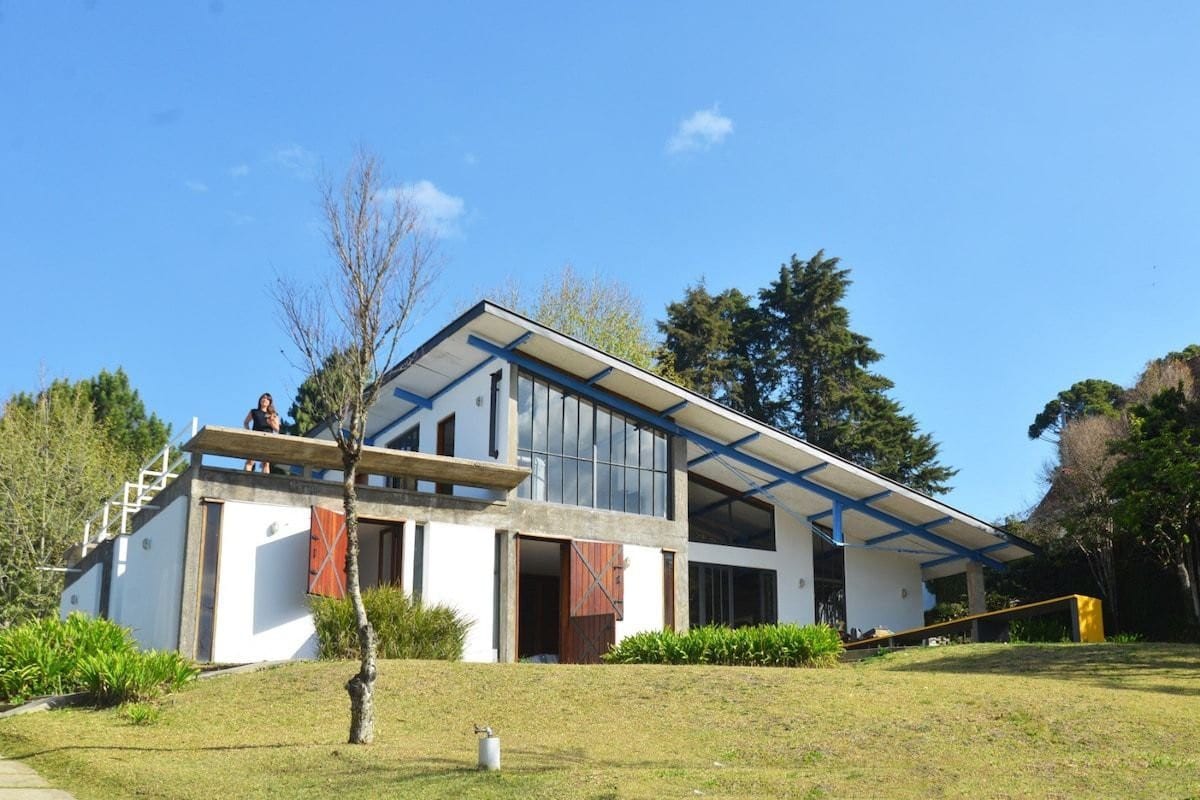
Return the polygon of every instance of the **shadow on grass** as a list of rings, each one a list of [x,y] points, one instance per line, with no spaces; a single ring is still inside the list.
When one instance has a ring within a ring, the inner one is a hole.
[[[1025,645],[991,646],[986,649],[950,647],[943,658],[887,664],[884,669],[903,672],[933,672],[990,675],[1026,676],[1087,683],[1104,688],[1157,692],[1185,696],[1200,696],[1200,648],[1193,645],[1127,645],[1104,644],[1100,645]]]

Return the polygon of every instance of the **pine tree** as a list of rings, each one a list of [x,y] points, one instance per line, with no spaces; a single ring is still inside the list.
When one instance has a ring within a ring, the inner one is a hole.
[[[735,289],[713,296],[703,284],[688,289],[684,299],[667,307],[667,320],[659,325],[665,338],[661,356],[691,387],[751,416],[800,437],[814,445],[924,492],[943,493],[955,471],[937,462],[938,445],[929,434],[919,433],[917,422],[889,395],[894,383],[868,368],[882,358],[866,337],[849,329],[849,313],[842,303],[849,283],[848,272],[821,251],[806,261],[794,257],[780,268],[778,279],[759,292],[757,306]]]

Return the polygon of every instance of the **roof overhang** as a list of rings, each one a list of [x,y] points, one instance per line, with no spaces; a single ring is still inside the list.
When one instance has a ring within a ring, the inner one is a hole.
[[[962,572],[968,560],[1001,570],[1006,562],[1041,552],[1035,545],[933,498],[870,471],[653,374],[486,300],[469,309],[386,375],[380,401],[372,408],[367,428],[368,442],[384,444],[407,430],[409,419],[478,371],[499,369],[510,362],[688,441],[688,469],[730,487],[771,501],[781,511],[836,529],[844,545],[896,552],[919,562],[925,579]]]

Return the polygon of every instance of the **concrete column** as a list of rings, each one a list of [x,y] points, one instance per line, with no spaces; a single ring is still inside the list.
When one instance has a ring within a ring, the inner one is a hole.
[[[966,577],[968,600],[968,611],[972,614],[978,614],[987,612],[985,593],[985,583],[982,564],[974,561],[969,561],[966,568]]]
[[[516,540],[514,531],[498,530],[496,535],[500,537],[500,607],[498,616],[499,627],[497,661],[501,663],[510,663],[516,660],[517,587]]]

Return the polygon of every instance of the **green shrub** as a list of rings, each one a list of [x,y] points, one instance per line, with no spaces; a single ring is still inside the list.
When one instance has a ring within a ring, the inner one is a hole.
[[[138,703],[156,699],[163,694],[180,688],[199,673],[198,668],[177,653],[165,651],[126,651],[95,654],[81,659],[79,666],[80,679],[85,689],[99,705],[105,706],[123,703]]]
[[[840,637],[835,630],[825,625],[808,625],[781,624],[752,626],[735,629],[722,626],[707,626],[694,628],[682,634],[673,631],[645,632],[626,637],[603,657],[607,663],[703,664],[757,666],[798,666],[813,667],[834,665],[842,649]]]
[[[1013,620],[1009,627],[1009,641],[1016,643],[1049,643],[1066,642],[1072,640],[1066,622],[1056,616],[1041,616],[1025,619]]]
[[[471,622],[454,609],[439,605],[428,606],[413,601],[398,587],[384,586],[365,590],[362,594],[367,616],[376,632],[379,658],[461,660],[465,641]],[[337,599],[313,596],[310,600],[318,641],[319,657],[325,659],[353,659],[358,657],[358,643],[351,598]]]
[[[158,721],[160,714],[160,709],[155,705],[143,702],[125,703],[120,709],[120,714],[132,724],[137,725],[152,725]]]
[[[32,621],[0,632],[0,697],[9,702],[21,702],[32,697],[87,691],[101,704],[154,697],[163,691],[176,689],[199,672],[191,662],[174,653],[139,652],[129,630],[109,621],[75,612],[63,620],[51,618]]]
[[[1120,644],[1132,644],[1144,641],[1144,637],[1141,633],[1131,632],[1124,632],[1106,636],[1105,641],[1109,643]]]

